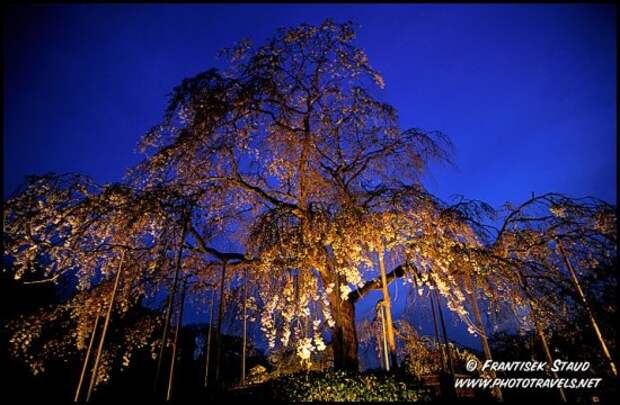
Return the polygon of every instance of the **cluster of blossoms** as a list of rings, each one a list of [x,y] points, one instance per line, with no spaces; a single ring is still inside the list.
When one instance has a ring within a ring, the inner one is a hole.
[[[276,331],[274,319],[274,314],[279,298],[277,295],[273,295],[266,304],[263,311],[261,315],[261,330],[264,334],[267,340],[268,345],[269,349],[274,349],[276,345]]]
[[[302,361],[307,361],[309,360],[314,349],[311,338],[303,338],[298,341],[298,344],[296,350],[297,355],[300,357]]]

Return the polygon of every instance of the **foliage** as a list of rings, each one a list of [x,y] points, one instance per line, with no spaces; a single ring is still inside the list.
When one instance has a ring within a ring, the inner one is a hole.
[[[314,372],[291,375],[274,380],[269,383],[275,399],[292,402],[323,401],[395,401],[420,402],[430,400],[430,394],[419,383],[408,378],[390,374],[374,373],[356,373],[341,371],[330,370],[325,372]]]

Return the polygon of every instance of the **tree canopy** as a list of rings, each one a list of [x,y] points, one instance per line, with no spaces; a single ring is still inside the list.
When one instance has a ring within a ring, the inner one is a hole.
[[[399,278],[421,295],[431,291],[481,339],[491,338],[479,304],[488,318],[497,315],[521,328],[538,328],[543,337],[552,322],[565,322],[586,309],[596,324],[575,272],[591,274],[616,261],[616,208],[592,197],[577,199],[554,193],[536,196],[521,204],[494,209],[484,202],[462,198],[450,204],[427,192],[422,181],[428,164],[451,161],[451,143],[444,133],[401,127],[396,109],[380,98],[384,81],[355,42],[354,24],[326,21],[318,26],[306,25],[281,30],[259,47],[246,40],[222,52],[229,62],[224,70],[211,69],[185,80],[173,89],[162,121],[140,139],[139,146],[145,157],[120,183],[101,185],[78,174],[50,174],[29,178],[24,187],[3,205],[5,251],[14,278],[26,284],[73,280],[74,293],[53,310],[42,310],[13,324],[12,350],[25,358],[35,372],[43,371],[45,358],[87,349],[93,326],[107,307],[124,327],[124,343],[106,347],[94,383],[104,382],[117,359],[127,368],[133,352],[149,347],[153,358],[160,358],[171,335],[167,331],[175,313],[174,305],[185,292],[201,307],[217,292],[219,308],[217,333],[221,335],[221,320],[227,310],[243,303],[243,319],[256,318],[270,352],[293,351],[307,367],[329,347],[335,368],[358,368],[358,335],[354,305],[371,290],[382,290],[389,364],[398,365],[396,335],[419,353],[430,353],[409,340],[416,333],[410,326],[393,321],[388,283]],[[44,324],[63,321],[69,338],[44,343]],[[155,313],[133,319],[132,309],[144,302],[156,302],[164,293],[165,303],[152,304]],[[566,314],[558,319],[547,314]]]

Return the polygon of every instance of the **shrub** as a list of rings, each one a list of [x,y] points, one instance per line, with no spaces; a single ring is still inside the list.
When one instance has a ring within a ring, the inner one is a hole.
[[[322,372],[300,373],[279,378],[269,382],[269,388],[274,399],[285,401],[404,401],[413,402],[430,400],[430,392],[422,387],[420,383],[405,376],[373,372],[365,373],[357,373],[344,371],[329,370]]]

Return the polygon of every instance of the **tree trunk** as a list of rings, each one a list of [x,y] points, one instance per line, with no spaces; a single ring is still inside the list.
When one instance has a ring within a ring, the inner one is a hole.
[[[332,317],[336,323],[332,331],[332,347],[334,359],[334,368],[339,369],[349,369],[357,371],[359,366],[357,355],[358,343],[355,325],[355,306],[350,300],[341,300],[337,289],[328,294]]]
[[[327,296],[330,306],[332,318],[335,320],[335,326],[332,331],[332,346],[334,358],[334,367],[337,369],[351,369],[357,371],[359,364],[357,357],[358,345],[355,320],[355,302],[360,298],[364,296],[370,291],[382,288],[383,285],[387,286],[390,281],[396,278],[404,275],[403,267],[399,266],[388,274],[384,273],[382,279],[376,279],[366,283],[364,286],[349,294],[348,300],[342,300],[340,296],[340,284],[343,278],[336,275],[337,274],[333,260],[329,260],[329,267],[323,268],[320,274],[321,280],[324,286],[334,283],[335,287]],[[391,315],[385,323],[391,325]],[[391,361],[392,366],[397,366],[396,361]],[[327,252],[329,259],[331,253]]]

